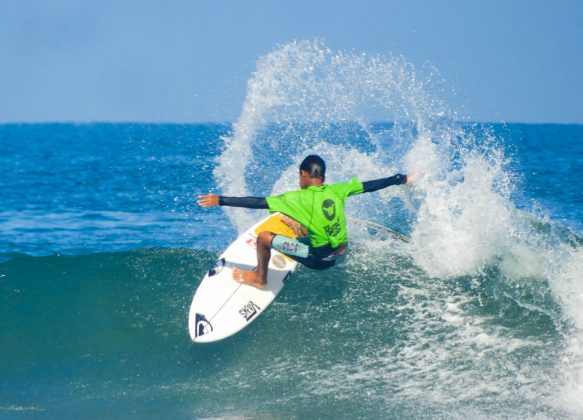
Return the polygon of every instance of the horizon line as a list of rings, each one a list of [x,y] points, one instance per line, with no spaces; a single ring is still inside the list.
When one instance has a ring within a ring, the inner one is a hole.
[[[233,125],[236,121],[149,121],[129,120],[125,121],[119,120],[112,121],[102,120],[85,121],[63,120],[48,120],[44,121],[0,121],[0,126],[5,125],[101,125],[184,125]],[[583,125],[583,122],[543,122],[511,121],[469,120],[467,121],[461,120],[451,120],[452,122],[464,124],[519,125]],[[370,124],[388,124],[395,123],[395,121],[366,121]],[[339,123],[356,122],[358,121],[336,121],[327,123]],[[319,123],[311,121],[308,123]]]

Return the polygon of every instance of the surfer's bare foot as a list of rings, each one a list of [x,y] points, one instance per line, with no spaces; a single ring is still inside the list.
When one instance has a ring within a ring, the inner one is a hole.
[[[248,271],[235,268],[233,271],[233,277],[235,281],[262,289],[268,284],[262,281],[261,277],[257,271]]]

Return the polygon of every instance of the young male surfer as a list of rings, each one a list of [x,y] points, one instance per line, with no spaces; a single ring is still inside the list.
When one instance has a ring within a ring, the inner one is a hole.
[[[257,250],[258,264],[256,270],[252,271],[234,269],[232,277],[239,282],[261,288],[266,287],[268,267],[272,248],[287,255],[309,268],[316,269],[326,269],[335,265],[345,254],[348,241],[344,208],[346,198],[352,195],[375,191],[394,185],[406,184],[411,186],[416,174],[404,175],[399,174],[386,178],[363,182],[353,178],[349,182],[329,185],[324,184],[326,167],[323,159],[316,155],[309,155],[302,162],[299,169],[299,178],[300,190],[290,191],[278,196],[258,197],[226,197],[213,194],[207,194],[199,197],[198,204],[203,207],[226,206],[260,209],[267,209],[271,212],[280,212],[286,216],[282,220],[295,231],[299,239],[293,238],[267,231],[260,232],[257,239]]]

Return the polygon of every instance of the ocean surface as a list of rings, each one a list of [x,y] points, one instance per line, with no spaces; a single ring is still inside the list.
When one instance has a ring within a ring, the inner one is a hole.
[[[320,42],[296,42],[280,46],[259,60],[238,119],[230,124],[3,124],[0,130],[0,418],[583,418],[583,125],[470,123],[450,109],[443,98],[448,86],[430,71],[417,70],[403,58],[332,51]],[[321,273],[300,267],[268,310],[244,331],[221,342],[202,345],[189,341],[188,309],[197,286],[220,252],[245,228],[266,215],[265,211],[221,208],[203,209],[196,205],[196,196],[211,191],[228,195],[265,195],[297,188],[297,165],[308,153],[318,153],[328,162],[328,183],[343,182],[354,176],[366,180],[415,171],[425,173],[414,190],[401,186],[349,198],[347,216],[387,225],[413,238],[408,244],[353,219],[347,222],[353,250],[345,264]]]

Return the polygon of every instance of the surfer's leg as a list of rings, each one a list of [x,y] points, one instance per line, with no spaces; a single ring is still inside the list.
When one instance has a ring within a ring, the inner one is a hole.
[[[274,235],[272,232],[265,231],[259,233],[257,241],[257,251],[258,265],[256,271],[260,280],[263,285],[267,284],[268,265],[270,260],[271,254],[272,242]]]
[[[233,270],[233,275],[234,279],[242,283],[251,285],[262,288],[267,285],[267,280],[268,266],[271,255],[272,242],[274,235],[272,232],[264,231],[265,232],[260,232],[257,238],[257,254],[258,264],[256,270],[252,271],[241,270],[237,268]]]
[[[309,254],[310,248],[309,244],[305,243],[300,240],[279,234],[273,236],[271,244],[272,248],[284,254],[293,258],[299,257],[300,258],[307,258]]]
[[[337,265],[344,260],[347,252],[347,245],[342,245],[337,248],[332,248],[329,244],[322,247],[315,248],[311,246],[304,245],[297,240],[292,238],[288,238],[280,235],[275,235],[272,241],[272,248],[286,255],[305,266],[311,269],[320,270],[325,270]]]

